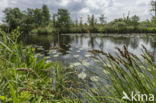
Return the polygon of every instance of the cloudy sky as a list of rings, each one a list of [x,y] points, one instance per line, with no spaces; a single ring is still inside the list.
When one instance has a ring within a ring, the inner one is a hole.
[[[105,17],[106,15],[108,21],[109,21],[116,18],[123,17],[123,14],[126,15],[128,14],[128,11],[130,11],[130,15],[134,15],[135,14],[139,16],[140,16],[141,20],[150,19],[151,15],[150,10],[150,1],[152,0],[0,0],[0,21],[2,21],[4,17],[4,15],[2,11],[6,8],[9,7],[13,8],[14,7],[18,7],[22,10],[24,10],[27,8],[41,8],[42,4],[47,4],[52,14],[56,12],[58,8],[64,8],[68,9],[71,13],[72,18],[75,19],[81,17],[87,17],[88,14],[94,14],[97,16],[99,16],[101,14],[105,14]]]

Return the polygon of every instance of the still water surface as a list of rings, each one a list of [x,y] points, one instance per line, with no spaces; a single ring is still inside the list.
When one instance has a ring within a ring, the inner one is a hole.
[[[41,57],[45,57],[48,59],[46,60],[55,61],[61,61],[61,62],[64,66],[68,66],[73,63],[78,62],[85,60],[88,62],[92,62],[88,57],[91,55],[87,52],[88,50],[97,49],[103,50],[106,52],[110,52],[108,53],[114,54],[115,51],[114,47],[118,47],[122,49],[123,45],[125,45],[127,46],[129,51],[139,56],[141,53],[141,49],[143,44],[149,51],[150,51],[153,56],[154,60],[156,57],[156,36],[147,34],[145,34],[121,35],[116,34],[114,35],[109,36],[104,34],[94,34],[90,35],[84,34],[61,34],[63,35],[47,36],[39,36],[35,35],[26,37],[24,39],[24,44],[29,45],[34,45],[36,48],[36,55],[37,55]],[[52,49],[52,47],[59,47],[63,49],[64,50],[58,51]]]

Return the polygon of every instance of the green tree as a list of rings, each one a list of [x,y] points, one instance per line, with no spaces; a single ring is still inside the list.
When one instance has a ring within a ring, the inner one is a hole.
[[[154,0],[152,0],[151,3],[152,9],[150,10],[154,11],[156,17],[156,1]]]
[[[42,24],[44,25],[48,25],[50,20],[50,16],[49,7],[48,9],[47,5],[44,4],[42,7]]]
[[[156,27],[156,16],[153,16],[151,21],[154,27],[155,25]]]
[[[88,15],[88,24],[93,27],[94,27],[97,22],[97,21],[94,16],[93,14],[90,18],[90,15]]]
[[[78,24],[78,19],[76,19],[75,21],[75,25],[77,28]]]
[[[67,9],[58,9],[58,11],[56,15],[56,28],[60,31],[68,31],[70,29],[71,21],[70,15]]]
[[[25,11],[24,12],[24,16],[25,14],[23,24],[24,24],[23,27],[23,31],[27,32],[33,30],[31,29],[35,28],[35,24],[34,11],[35,10],[29,8]]]
[[[83,24],[83,17],[80,17],[80,21],[79,25],[82,26]]]
[[[43,21],[42,16],[43,18],[42,14],[41,9],[37,9],[37,7],[34,11],[34,22],[36,27],[38,27],[43,23],[42,19]]]
[[[106,23],[106,20],[104,19],[106,19],[103,13],[99,18],[101,26],[102,25]]]
[[[20,26],[23,25],[23,19],[24,15],[20,10],[19,8],[13,8],[15,9],[9,8],[7,8],[3,11],[5,15],[4,23],[5,21],[8,25],[10,29],[14,29],[18,27],[16,26]]]
[[[56,27],[56,20],[57,14],[53,14],[52,19],[53,28],[54,27]]]
[[[135,15],[131,17],[131,23],[134,27],[135,29],[139,24],[139,20],[141,19],[137,16]]]

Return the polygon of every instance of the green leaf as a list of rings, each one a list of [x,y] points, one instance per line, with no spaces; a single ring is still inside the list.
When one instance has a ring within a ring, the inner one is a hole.
[[[18,103],[18,100],[16,96],[16,93],[11,83],[9,81],[8,84],[9,82],[10,92],[11,94],[13,99],[13,103]]]
[[[2,42],[0,40],[0,45],[1,45],[7,49],[8,51],[12,53],[13,51],[6,45]]]

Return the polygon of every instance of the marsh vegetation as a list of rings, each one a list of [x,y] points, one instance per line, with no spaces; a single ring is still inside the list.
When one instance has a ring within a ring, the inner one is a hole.
[[[66,9],[58,9],[57,13],[51,15],[47,5],[43,5],[41,9],[38,8],[34,9],[29,8],[23,12],[18,8],[6,8],[4,11],[5,15],[4,24],[0,25],[0,103],[149,103],[147,102],[155,103],[155,97],[150,96],[152,95],[156,96],[156,40],[156,15],[149,20],[141,21],[137,15],[130,16],[129,12],[128,15],[108,22],[104,14],[99,17],[95,17],[94,15],[88,15],[86,23],[84,22],[82,17],[74,21],[71,19],[69,11]],[[133,92],[138,94],[133,102],[130,97]],[[152,1],[152,11],[156,12],[156,3]],[[130,98],[123,99],[124,94],[125,95]],[[148,94],[143,96],[144,98],[140,99],[142,94]]]

